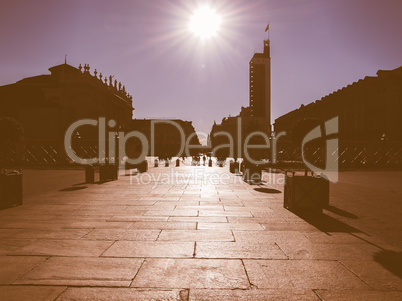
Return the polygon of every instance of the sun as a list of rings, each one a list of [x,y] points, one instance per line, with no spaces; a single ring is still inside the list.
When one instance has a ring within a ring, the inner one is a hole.
[[[190,31],[200,38],[204,40],[212,37],[216,35],[220,28],[221,22],[221,17],[211,8],[207,6],[202,6],[195,11],[191,16],[189,26]]]

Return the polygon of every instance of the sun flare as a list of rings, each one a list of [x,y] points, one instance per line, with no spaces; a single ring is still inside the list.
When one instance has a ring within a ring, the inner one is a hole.
[[[189,27],[190,31],[200,38],[205,39],[210,38],[216,35],[219,30],[221,22],[221,17],[211,8],[207,6],[204,6],[197,9],[192,15],[190,19]]]

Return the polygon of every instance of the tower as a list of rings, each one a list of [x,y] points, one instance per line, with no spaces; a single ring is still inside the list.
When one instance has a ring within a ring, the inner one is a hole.
[[[268,128],[269,132],[271,128],[271,119],[270,117],[271,111],[270,107],[271,103],[271,89],[270,66],[270,42],[269,38],[264,41],[264,48],[263,53],[255,53],[250,61],[249,65],[250,87],[250,100],[251,116],[258,118],[263,118],[265,124]]]

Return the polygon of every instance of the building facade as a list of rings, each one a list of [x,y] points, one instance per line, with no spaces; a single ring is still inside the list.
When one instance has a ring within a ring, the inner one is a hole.
[[[314,126],[313,120],[321,124],[330,119],[335,117],[339,117],[339,138],[341,142],[378,142],[382,141],[397,142],[402,142],[402,67],[392,70],[379,70],[374,77],[368,76],[354,83],[336,91],[314,102],[305,105],[280,117],[275,120],[274,128],[276,133],[287,131],[287,139],[291,139],[292,133],[304,123],[309,122]]]
[[[201,148],[199,140],[191,121],[185,121],[178,119],[135,119],[130,122],[130,130],[142,133],[146,138],[148,151],[147,156],[156,156],[162,158],[171,158],[177,156],[189,156],[198,154]],[[141,152],[143,145],[139,140],[130,142],[131,147],[137,153]],[[186,154],[185,148],[184,148],[186,143],[191,146]]]
[[[263,53],[254,53],[249,63],[249,107],[241,107],[241,112],[236,117],[225,117],[220,124],[214,123],[210,134],[211,148],[216,150],[215,155],[219,157],[229,157],[244,158],[244,143],[249,135],[257,132],[262,133],[268,138],[271,133],[271,76],[270,39],[265,39],[264,44]],[[268,157],[268,152],[261,149],[247,152],[252,153],[253,159],[258,160]],[[255,135],[249,142],[251,144],[261,145],[266,144],[262,136]]]
[[[270,127],[271,122],[270,118],[271,110],[270,108],[271,104],[271,72],[270,43],[269,39],[264,40],[264,46],[263,53],[255,53],[249,63],[250,99],[251,117],[263,118],[266,125]]]
[[[326,142],[325,122],[333,118],[338,117],[338,147],[337,152],[332,154],[333,158],[340,167],[375,168],[402,168],[402,67],[392,70],[379,70],[376,76],[369,76],[334,92],[312,103],[305,105],[276,119],[274,126],[276,135],[283,133],[287,134],[278,139],[279,159],[285,161],[300,161],[302,152],[306,157],[312,158],[310,162],[319,162],[323,168],[328,158],[325,154]],[[312,130],[320,126],[322,136],[308,143],[301,149],[303,138]]]
[[[50,154],[47,158],[39,161],[43,163],[50,161],[61,161],[61,157],[65,157],[64,151],[64,137],[67,129],[73,122],[83,119],[98,119],[103,116],[108,120],[112,119],[116,121],[116,130],[123,130],[128,127],[132,119],[133,107],[132,96],[127,93],[125,87],[112,77],[106,78],[95,69],[92,76],[89,65],[80,66],[76,68],[66,63],[49,68],[50,74],[36,76],[23,79],[15,83],[0,87],[0,117],[10,117],[20,123],[23,129],[23,143],[28,149],[25,159],[35,161],[36,156],[42,157],[42,155],[29,150],[30,146],[35,145],[41,149],[43,155]],[[84,126],[77,129],[74,138],[97,145],[98,129],[92,126]]]

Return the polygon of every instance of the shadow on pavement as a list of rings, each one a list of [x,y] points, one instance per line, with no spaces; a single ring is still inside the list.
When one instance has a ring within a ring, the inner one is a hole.
[[[355,233],[364,233],[364,232],[340,221],[325,214],[300,213],[294,213],[298,216],[319,230],[323,232],[334,232]]]
[[[374,259],[376,262],[380,264],[386,269],[392,273],[400,278],[402,278],[402,252],[397,252],[385,250],[382,250],[375,254],[374,255]]]
[[[355,215],[351,213],[338,208],[331,205],[327,205],[324,209],[325,209],[331,212],[340,216],[342,216],[348,218],[354,219],[358,219],[358,216]]]
[[[64,192],[72,191],[76,191],[80,190],[85,189],[88,187],[86,186],[74,186],[76,187],[72,186],[74,187],[70,187],[59,190],[59,191]]]
[[[266,193],[272,193],[270,194],[277,193],[283,193],[280,190],[267,188],[254,188],[254,190],[259,192]]]

